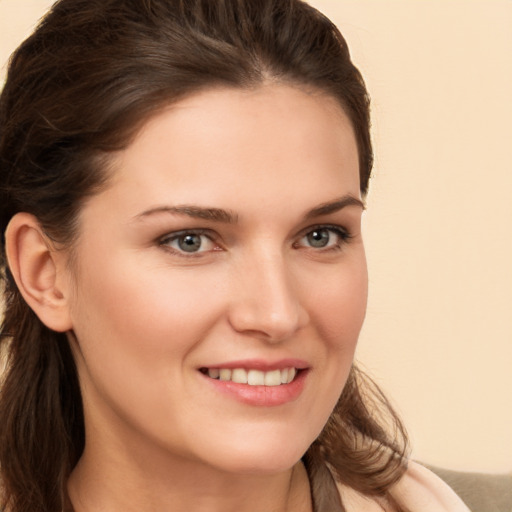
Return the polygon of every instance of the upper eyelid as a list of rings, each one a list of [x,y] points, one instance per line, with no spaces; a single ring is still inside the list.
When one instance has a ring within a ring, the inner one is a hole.
[[[352,236],[351,235],[351,231],[346,227],[338,224],[328,223],[319,223],[307,227],[300,230],[296,237],[302,237],[313,231],[317,229],[328,229],[337,232],[341,232],[348,237]]]
[[[162,239],[177,237],[187,234],[199,234],[210,235],[213,237],[221,237],[216,231],[209,228],[186,228],[168,232],[157,238]],[[330,229],[343,231],[349,233],[349,229],[342,225],[334,223],[316,223],[300,229],[294,236],[300,236],[316,229]]]
[[[222,244],[211,235],[211,230],[199,229],[186,229],[184,230],[174,231],[157,238],[158,246],[168,252],[172,253],[177,257],[190,259],[204,257],[209,253],[215,252],[218,248],[223,249]],[[203,250],[188,252],[182,249],[170,246],[172,243],[179,239],[179,238],[189,234],[201,236],[205,236],[214,247]]]
[[[319,224],[306,228],[300,234],[296,236],[295,241],[292,245],[297,249],[311,249],[317,252],[329,251],[335,248],[341,249],[344,245],[349,243],[353,236],[350,230],[340,225],[332,224]],[[338,243],[333,246],[331,245],[317,248],[306,246],[301,246],[300,241],[310,233],[316,230],[321,230],[323,229],[328,230],[335,234],[339,239]]]
[[[165,235],[161,236],[156,239],[158,245],[169,250],[172,250],[178,254],[185,255],[189,257],[203,255],[201,254],[209,252],[213,249],[203,251],[203,250],[195,252],[187,253],[175,248],[170,247],[171,243],[184,236],[189,234],[203,236],[209,239],[209,243],[213,244],[217,247],[223,248],[223,245],[219,236],[214,232],[212,230],[199,228],[200,229],[188,229],[169,232]]]
[[[203,235],[209,237],[213,242],[218,236],[213,230],[204,228],[192,228],[188,229],[183,229],[169,232],[163,235],[158,237],[159,242],[164,242],[173,239],[175,239],[188,234]]]
[[[214,230],[207,228],[187,228],[169,232],[164,235],[157,238],[159,244],[162,245],[165,243],[176,239],[187,234],[203,235],[209,238],[214,243],[222,245],[222,237]],[[302,229],[291,238],[295,240],[302,238],[316,229],[327,229],[342,234],[345,239],[348,239],[352,237],[351,231],[346,227],[338,224],[330,223],[316,223],[308,226]]]

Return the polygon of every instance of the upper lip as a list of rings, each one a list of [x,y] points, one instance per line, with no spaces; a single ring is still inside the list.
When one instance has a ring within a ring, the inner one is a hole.
[[[260,359],[247,359],[211,364],[203,366],[203,368],[214,369],[234,369],[239,368],[260,370],[266,372],[274,370],[283,370],[287,368],[305,369],[309,367],[309,364],[303,360],[292,358],[287,358],[272,362]]]

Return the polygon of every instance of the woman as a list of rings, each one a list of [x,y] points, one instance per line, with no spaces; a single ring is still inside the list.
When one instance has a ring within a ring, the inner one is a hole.
[[[0,104],[2,266],[5,274],[6,309],[1,338],[8,361],[1,396],[0,455],[6,511],[174,510],[328,511],[345,510],[466,510],[454,494],[427,471],[407,462],[404,430],[386,400],[351,363],[365,311],[367,279],[360,225],[372,162],[367,91],[339,31],[317,11],[297,0],[195,1],[161,0],[61,0],[13,57]]]

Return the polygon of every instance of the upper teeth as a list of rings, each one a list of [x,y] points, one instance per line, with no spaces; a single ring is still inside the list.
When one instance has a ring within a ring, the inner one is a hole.
[[[255,386],[259,385],[272,386],[276,386],[289,383],[293,380],[296,374],[296,369],[292,367],[281,370],[276,370],[265,372],[253,369],[247,370],[242,368],[230,369],[207,369],[208,376],[215,379],[219,379],[223,381],[231,381],[237,383],[246,384]]]

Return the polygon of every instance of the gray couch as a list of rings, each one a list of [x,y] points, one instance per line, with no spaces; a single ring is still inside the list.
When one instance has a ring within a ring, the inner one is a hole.
[[[494,474],[463,472],[448,470],[426,465],[424,465],[445,481],[465,502],[472,512],[512,512],[512,474]]]

